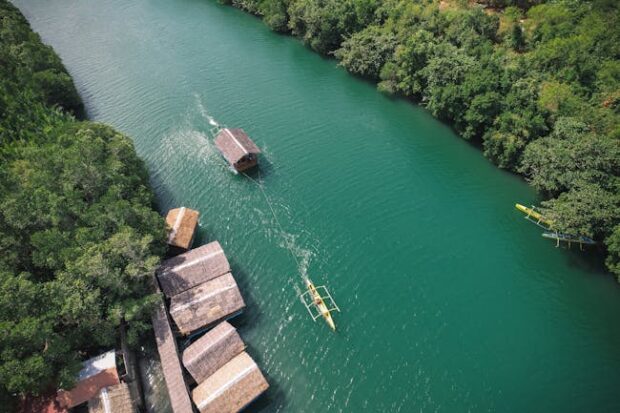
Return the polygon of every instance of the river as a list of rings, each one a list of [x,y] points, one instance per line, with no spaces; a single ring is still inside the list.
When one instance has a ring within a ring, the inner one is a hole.
[[[17,4],[43,39],[59,53],[74,79],[92,119],[108,123],[132,137],[149,170],[161,211],[181,205],[201,210],[200,232],[195,245],[218,239],[226,251],[247,304],[245,314],[233,321],[271,385],[269,392],[248,410],[264,412],[482,412],[585,412],[620,411],[620,288],[599,262],[576,250],[557,248],[514,209],[514,203],[534,204],[537,195],[520,179],[497,169],[472,147],[420,107],[378,94],[373,85],[350,76],[333,61],[311,52],[297,40],[270,32],[259,19],[211,0],[17,0]],[[211,120],[233,127],[243,127],[264,151],[258,178],[270,198],[284,229],[278,227],[258,187],[243,176],[234,176],[226,169],[208,137]],[[343,312],[334,316],[339,331],[334,335],[323,322],[314,323],[300,302],[301,274],[308,274],[317,284],[326,284]]]

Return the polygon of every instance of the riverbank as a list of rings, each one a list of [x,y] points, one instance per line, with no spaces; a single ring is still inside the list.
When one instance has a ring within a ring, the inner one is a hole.
[[[12,410],[22,396],[55,393],[57,389],[72,389],[83,359],[119,345],[119,326],[127,325],[123,342],[136,346],[149,327],[153,300],[158,298],[151,290],[151,277],[165,249],[166,228],[163,220],[154,207],[154,199],[143,162],[139,159],[129,138],[107,125],[83,120],[84,107],[71,78],[60,59],[51,47],[44,45],[19,10],[5,0],[0,3],[0,205],[0,358],[0,405]]]
[[[350,2],[307,0],[245,0],[221,0],[226,3],[261,17],[272,30],[296,36],[316,52],[336,58],[348,72],[378,82],[379,91],[403,96],[418,102],[437,118],[450,124],[461,137],[482,146],[486,157],[499,167],[520,174],[541,194],[544,215],[554,222],[554,231],[594,238],[607,253],[606,263],[609,270],[620,278],[620,132],[618,62],[614,47],[620,39],[618,4],[587,2],[575,7],[559,3],[538,5],[537,1],[507,2],[521,7],[497,7],[497,2],[434,1],[415,5],[407,1]],[[615,28],[609,34],[603,27]]]

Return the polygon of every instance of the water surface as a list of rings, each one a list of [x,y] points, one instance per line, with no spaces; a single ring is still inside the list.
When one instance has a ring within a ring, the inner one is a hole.
[[[16,2],[46,42],[56,49],[72,74],[92,119],[109,123],[132,137],[150,172],[161,210],[183,205],[201,210],[200,232],[196,245],[219,239],[227,253],[247,303],[246,313],[234,322],[272,386],[267,395],[249,409],[264,412],[342,412],[619,411],[620,357],[620,292],[614,280],[580,253],[557,249],[513,209],[514,202],[535,203],[535,194],[519,179],[496,169],[482,155],[419,107],[378,94],[372,85],[349,76],[332,61],[323,59],[293,39],[271,33],[260,20],[210,0],[60,0],[52,1],[20,0]],[[264,151],[260,173],[255,175],[271,199],[283,228],[279,229],[258,187],[244,176],[233,176],[223,165],[208,136],[210,118],[232,127],[243,127]],[[313,323],[297,297],[302,285],[300,274],[307,274],[319,284],[326,283],[343,311],[335,317],[339,330],[335,335],[322,323]]]

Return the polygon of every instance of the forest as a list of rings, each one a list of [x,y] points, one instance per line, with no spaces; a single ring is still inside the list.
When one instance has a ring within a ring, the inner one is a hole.
[[[341,66],[351,73],[376,82],[380,91],[409,99],[427,108],[433,115],[451,125],[458,134],[483,150],[485,156],[499,167],[522,175],[541,195],[543,212],[554,224],[554,231],[593,238],[607,254],[606,267],[620,279],[620,5],[616,0],[492,0],[475,2],[458,0],[221,0],[261,17],[273,30],[294,35],[319,53],[336,58]]]
[[[5,0],[0,0],[0,407],[12,406],[22,394],[36,394],[59,388],[70,388],[85,357],[100,349],[116,348],[120,323],[127,323],[129,341],[135,344],[150,325],[150,308],[157,296],[152,293],[152,275],[165,249],[165,223],[153,208],[154,198],[148,184],[147,172],[128,138],[107,126],[84,120],[84,108],[71,79],[59,58],[49,46],[44,45],[18,10]]]

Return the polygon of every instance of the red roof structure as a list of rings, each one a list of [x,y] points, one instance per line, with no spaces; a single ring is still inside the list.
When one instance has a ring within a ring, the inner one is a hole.
[[[102,388],[116,385],[120,383],[116,363],[116,356],[114,351],[109,351],[94,358],[88,360],[83,363],[83,367],[78,376],[76,386],[69,390],[60,390],[57,395],[56,399],[61,406],[69,409],[86,402],[97,395]]]

